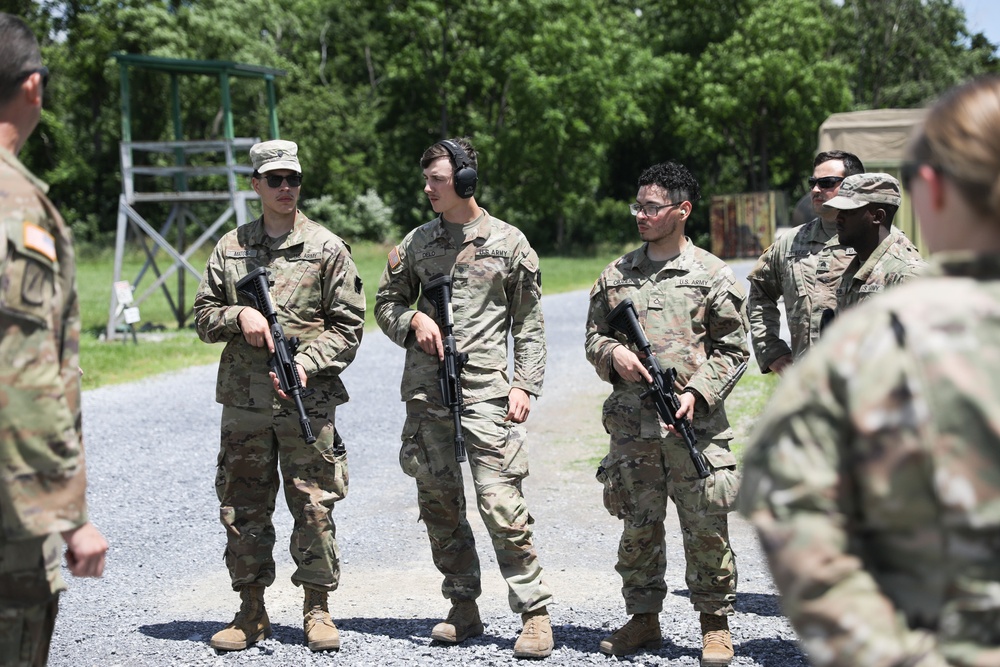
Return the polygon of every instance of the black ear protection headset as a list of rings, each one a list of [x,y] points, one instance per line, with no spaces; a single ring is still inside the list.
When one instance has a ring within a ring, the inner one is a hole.
[[[448,140],[443,140],[439,142],[449,153],[454,164],[453,180],[455,189],[459,197],[466,199],[473,197],[478,180],[478,173],[471,165],[471,161],[464,149],[458,143]]]

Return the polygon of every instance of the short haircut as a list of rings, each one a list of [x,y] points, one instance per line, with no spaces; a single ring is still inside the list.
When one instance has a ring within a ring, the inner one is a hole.
[[[41,55],[38,43],[31,30],[23,20],[10,14],[0,12],[0,106],[5,105],[14,98],[21,82],[29,72],[42,66]]]
[[[453,166],[453,170],[458,168],[455,162],[447,148],[439,141],[425,150],[420,160],[421,169],[425,169],[436,160],[442,157],[448,157]],[[470,141],[466,138],[452,138],[447,140],[460,146],[465,152],[469,159],[471,168],[478,171],[478,161],[477,154]]]
[[[643,171],[638,180],[638,186],[656,185],[666,191],[670,198],[672,203],[678,203],[684,201],[696,202],[700,197],[700,187],[697,181],[687,168],[677,163],[671,162],[664,162],[650,167]]]
[[[817,155],[814,161],[814,168],[827,161],[838,160],[842,161],[844,165],[844,176],[846,177],[866,172],[865,168],[859,157],[850,152],[839,150],[823,151]]]
[[[869,204],[870,207],[883,209],[886,213],[886,218],[880,225],[887,228],[891,226],[899,207],[894,205],[882,203]]]

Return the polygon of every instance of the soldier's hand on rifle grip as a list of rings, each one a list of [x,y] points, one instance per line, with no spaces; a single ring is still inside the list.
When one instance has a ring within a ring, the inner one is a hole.
[[[281,389],[280,380],[272,370],[269,374],[275,390],[281,398],[287,400],[292,398]],[[296,363],[296,368],[298,372],[301,384],[303,389],[306,389],[307,377],[303,367],[301,364]]]
[[[651,382],[652,378],[637,354],[633,352],[623,345],[619,345],[612,350],[612,361],[614,369],[622,379],[631,382]]]
[[[415,333],[417,343],[424,352],[430,355],[436,355],[441,362],[444,358],[444,352],[440,327],[433,319],[424,313],[417,311],[411,320],[410,327]]]
[[[249,344],[254,347],[267,347],[270,353],[274,354],[274,345],[267,319],[258,311],[254,308],[243,308],[240,312],[237,319],[245,340]]]
[[[678,394],[678,400],[680,404],[680,408],[675,414],[675,418],[693,422],[694,411],[696,400],[696,396],[690,392],[686,391]],[[682,435],[671,425],[667,425],[668,431],[677,436]]]

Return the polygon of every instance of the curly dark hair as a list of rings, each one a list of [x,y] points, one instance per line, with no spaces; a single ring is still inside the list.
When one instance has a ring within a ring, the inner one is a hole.
[[[693,203],[700,199],[700,187],[697,181],[688,169],[682,165],[672,162],[664,162],[650,167],[643,171],[638,180],[638,186],[656,185],[665,190],[673,202],[688,201]]]

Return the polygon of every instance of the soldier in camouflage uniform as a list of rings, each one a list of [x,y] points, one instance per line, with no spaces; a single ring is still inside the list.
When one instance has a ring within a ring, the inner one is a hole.
[[[80,317],[76,286],[74,255],[70,230],[46,195],[47,186],[28,171],[16,156],[39,122],[47,69],[42,66],[39,47],[29,28],[17,17],[0,12],[0,282],[0,535],[0,665],[45,665],[57,611],[59,592],[67,588],[59,570],[64,539],[68,567],[75,576],[99,577],[103,573],[107,542],[87,518],[86,483],[81,424],[79,358]]]
[[[748,357],[745,296],[730,268],[715,256],[693,245],[684,234],[685,223],[699,194],[699,184],[685,167],[669,162],[648,168],[640,177],[636,204],[631,205],[644,245],[609,264],[591,290],[585,352],[601,378],[615,387],[603,406],[603,424],[611,436],[610,451],[602,462],[605,504],[611,514],[625,520],[616,568],[622,577],[628,623],[600,643],[600,652],[619,656],[662,645],[658,616],[666,594],[665,521],[668,497],[675,503],[683,534],[687,584],[703,629],[703,665],[727,665],[734,655],[728,622],[736,596],[737,574],[735,555],[729,540],[727,516],[738,489],[737,461],[728,444],[733,436],[723,402],[745,370]],[[675,368],[681,409],[676,416],[692,420],[700,451],[709,464],[710,476],[700,480],[683,440],[660,419],[651,398],[641,399],[651,377],[624,337],[609,329],[607,314],[626,298],[633,300],[640,322],[662,368]]]
[[[879,667],[893,665],[975,667],[1000,664],[1000,382],[1000,171],[1000,79],[992,76],[953,90],[929,112],[902,172],[932,256],[927,274],[854,307],[825,332],[822,340],[781,384],[762,418],[744,460],[744,483],[737,506],[757,527],[787,614],[814,665]]]
[[[901,230],[891,224],[900,203],[900,189],[898,181],[887,173],[866,173],[851,176],[844,180],[837,196],[826,202],[823,207],[837,211],[837,229],[840,242],[855,249],[856,255],[844,271],[837,293],[837,311],[842,311],[882,291],[887,287],[903,282],[922,271],[926,266],[917,249]]]
[[[294,522],[290,550],[297,567],[291,580],[305,589],[304,627],[310,650],[339,650],[339,634],[328,611],[327,593],[339,587],[340,561],[332,513],[334,504],[345,497],[348,487],[347,454],[334,450],[335,408],[349,399],[339,374],[353,361],[362,337],[366,304],[362,284],[346,243],[296,210],[302,176],[294,142],[275,140],[254,145],[249,152],[254,171],[251,183],[261,199],[263,216],[223,236],[208,262],[194,305],[198,334],[207,343],[226,341],[219,365],[216,400],[223,405],[221,439],[216,486],[227,543],[225,557],[233,588],[241,593],[242,607],[232,623],[213,637],[210,645],[221,650],[240,650],[271,633],[262,593],[275,579],[273,511],[280,478]],[[305,444],[294,404],[279,398],[268,374],[268,358],[275,348],[266,318],[235,290],[239,280],[258,267],[267,267],[271,282],[270,293],[286,338],[298,337],[302,341],[294,358],[304,387],[312,393],[303,400],[317,441]]]
[[[763,253],[748,277],[750,285],[748,309],[754,353],[759,367],[763,373],[773,371],[781,374],[786,366],[802,356],[819,338],[824,310],[836,308],[836,292],[844,270],[854,257],[855,251],[839,241],[836,232],[836,212],[830,209],[824,210],[823,203],[835,196],[844,178],[865,171],[857,156],[843,151],[830,151],[819,154],[814,161],[814,172],[809,182],[814,210],[818,217],[782,236]],[[791,338],[791,348],[780,336],[781,323],[778,302],[782,297]]]
[[[401,391],[407,410],[400,454],[401,469],[416,480],[420,516],[427,528],[434,563],[443,575],[442,594],[453,602],[447,619],[432,630],[434,640],[453,644],[484,632],[475,600],[481,595],[481,573],[471,528],[467,520],[462,473],[454,452],[455,429],[438,384],[439,363],[443,356],[439,316],[422,288],[440,274],[452,277],[454,330],[458,350],[469,355],[460,379],[465,403],[471,412],[461,417],[479,512],[491,537],[501,572],[509,586],[509,604],[525,624],[513,650],[516,657],[540,658],[552,654],[553,640],[547,605],[553,600],[532,542],[531,519],[520,486],[529,469],[524,422],[531,408],[530,397],[541,394],[546,355],[538,257],[522,233],[479,207],[473,195],[477,163],[476,153],[465,139],[453,139],[430,146],[420,159],[426,183],[424,191],[438,217],[412,231],[391,252],[376,295],[375,316],[383,332],[407,351]],[[514,378],[507,379],[507,334],[514,339]]]

